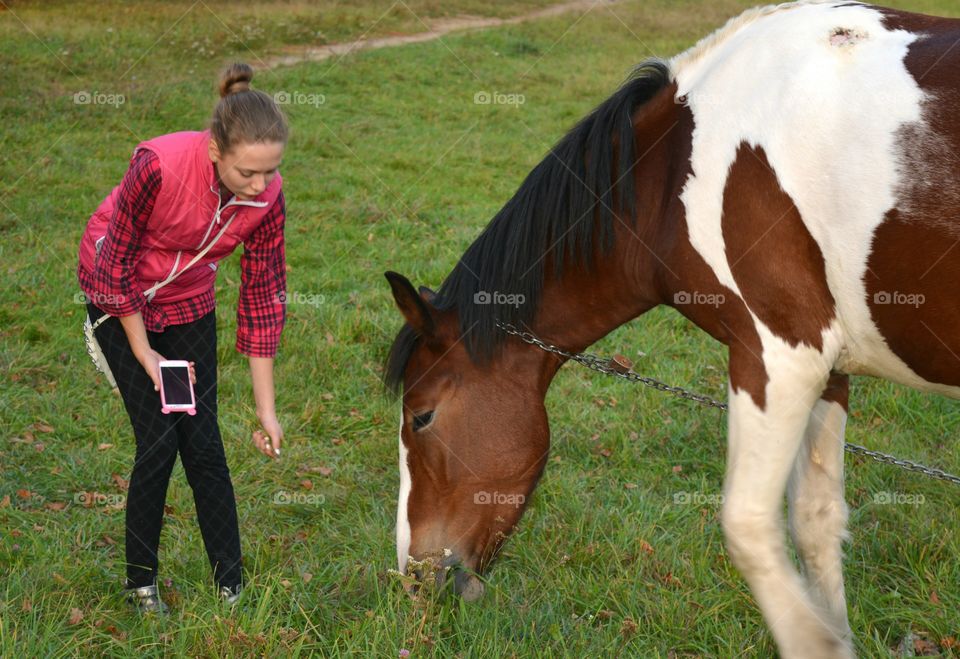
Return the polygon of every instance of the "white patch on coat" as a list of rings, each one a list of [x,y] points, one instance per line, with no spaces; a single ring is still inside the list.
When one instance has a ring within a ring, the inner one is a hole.
[[[396,535],[398,568],[401,573],[405,573],[406,565],[408,560],[411,541],[411,530],[408,518],[408,501],[412,484],[408,461],[408,452],[402,440],[403,413],[401,408],[400,421],[400,427],[398,435],[399,447],[399,460],[400,482],[397,511],[397,518]]]
[[[824,257],[828,285],[834,297],[844,343],[835,367],[843,372],[873,375],[960,398],[960,388],[931,384],[921,378],[891,351],[871,317],[863,278],[875,231],[898,201],[898,193],[908,175],[899,138],[905,128],[923,127],[922,109],[926,96],[904,65],[909,46],[922,36],[884,27],[882,14],[869,6],[837,2],[780,5],[733,20],[716,35],[670,61],[677,88],[677,100],[689,106],[694,119],[691,160],[692,172],[682,193],[691,243],[725,286],[740,294],[731,274],[721,228],[724,188],[739,145],[762,147],[784,191],[789,194]],[[830,37],[839,28],[863,37],[841,48],[831,45]]]

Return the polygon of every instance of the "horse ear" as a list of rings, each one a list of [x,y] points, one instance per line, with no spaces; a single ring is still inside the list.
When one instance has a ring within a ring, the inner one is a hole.
[[[428,287],[424,286],[420,286],[419,289],[420,296],[423,300],[429,304],[433,304],[436,294],[433,290]]]
[[[421,336],[432,336],[435,328],[430,306],[418,293],[410,281],[404,276],[392,271],[386,271],[385,276],[390,284],[396,304],[409,325]]]

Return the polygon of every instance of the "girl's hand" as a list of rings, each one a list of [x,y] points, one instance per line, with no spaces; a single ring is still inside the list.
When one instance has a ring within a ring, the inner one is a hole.
[[[160,391],[159,361],[165,361],[165,358],[153,349],[147,349],[140,354],[135,356],[153,382],[155,391]],[[196,385],[195,362],[190,361],[189,368],[191,383]]]
[[[280,447],[284,436],[283,431],[274,413],[258,415],[261,424],[265,433],[258,430],[254,431],[252,438],[258,449],[267,456],[275,459],[279,457],[280,453]]]

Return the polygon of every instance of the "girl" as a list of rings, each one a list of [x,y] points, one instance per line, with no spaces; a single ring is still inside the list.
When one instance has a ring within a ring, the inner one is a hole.
[[[177,132],[142,142],[134,151],[127,174],[91,216],[80,245],[78,279],[87,298],[90,322],[96,324],[95,335],[119,389],[136,438],[136,453],[127,496],[125,545],[127,597],[143,612],[168,610],[157,590],[158,548],[169,476],[179,452],[192,491],[204,544],[221,597],[233,604],[242,588],[241,553],[235,497],[217,422],[217,371],[214,285],[218,262],[243,242],[236,350],[248,356],[258,419],[265,432],[255,431],[252,439],[259,450],[274,459],[279,456],[283,433],[275,413],[273,360],[285,320],[284,200],[279,169],[288,135],[286,119],[270,95],[250,89],[253,70],[237,62],[221,75],[220,94],[208,131]],[[158,362],[166,358],[189,360],[196,399],[196,415],[161,413]]]

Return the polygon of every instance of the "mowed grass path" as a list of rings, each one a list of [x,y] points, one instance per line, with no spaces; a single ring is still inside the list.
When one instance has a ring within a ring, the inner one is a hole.
[[[218,284],[221,426],[236,489],[250,586],[243,606],[229,615],[214,598],[188,484],[178,464],[171,483],[159,562],[173,612],[167,620],[139,619],[121,601],[123,514],[120,504],[133,453],[131,430],[119,400],[110,394],[84,354],[75,273],[76,248],[89,214],[123,175],[130,152],[139,140],[174,130],[203,128],[214,102],[213,85],[219,66],[236,57],[252,63],[301,45],[418,31],[432,18],[462,14],[516,16],[547,2],[449,2],[269,3],[252,10],[221,3],[14,3],[0,7],[0,261],[4,281],[0,294],[0,656],[44,656],[158,654],[281,656],[297,653],[437,656],[772,656],[773,643],[745,586],[725,555],[713,496],[720,492],[725,450],[723,415],[567,366],[548,395],[554,442],[547,472],[515,537],[507,545],[480,604],[405,596],[388,570],[396,566],[393,532],[397,485],[396,404],[380,392],[380,362],[401,321],[381,272],[396,269],[418,284],[438,285],[471,241],[558,137],[617,87],[631,66],[651,55],[673,55],[752,3],[739,0],[629,2],[527,24],[449,36],[439,41],[259,72],[254,85],[270,93],[288,91],[292,135],[282,170],[288,202],[289,318],[277,364],[278,407],[288,438],[280,461],[266,463],[248,441],[255,420],[246,361],[233,350],[239,256],[224,263]],[[960,489],[848,456],[851,543],[845,568],[852,623],[862,657],[886,656],[910,634],[955,657],[960,636]],[[848,439],[959,472],[957,403],[876,381],[855,379]],[[664,308],[616,331],[594,349],[631,355],[642,373],[719,397],[725,395],[725,352],[677,314]],[[918,0],[895,5],[935,13],[960,15],[949,0]],[[521,104],[475,104],[476,93],[523,95]],[[74,93],[100,94],[89,104],[74,103]]]

